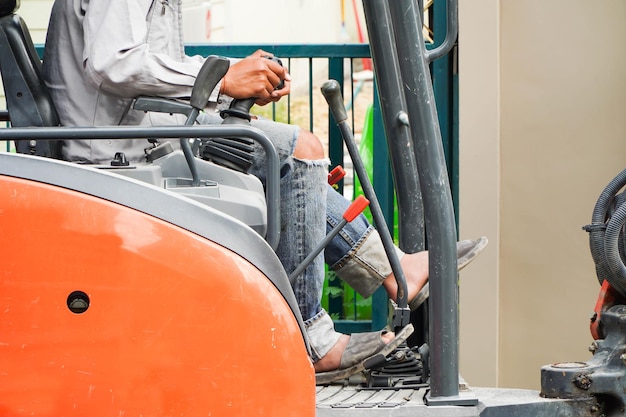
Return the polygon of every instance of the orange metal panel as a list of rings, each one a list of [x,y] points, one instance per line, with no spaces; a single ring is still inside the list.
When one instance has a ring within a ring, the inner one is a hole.
[[[256,268],[237,255],[205,239],[143,213],[109,202],[68,190],[14,178],[0,177],[0,247],[4,248],[0,279],[0,416],[290,416],[313,416],[315,412],[314,374],[296,320],[279,292]],[[89,297],[89,308],[81,314],[72,313],[67,305],[68,296],[77,290]]]

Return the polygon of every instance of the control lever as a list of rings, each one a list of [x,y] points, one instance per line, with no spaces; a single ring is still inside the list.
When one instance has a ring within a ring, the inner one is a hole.
[[[203,142],[200,154],[202,158],[241,172],[248,172],[253,162],[252,154],[254,150],[252,140],[248,138],[242,138],[233,137],[229,138],[214,138],[208,139]],[[222,124],[227,125],[240,124],[249,125],[251,119],[250,110],[256,101],[256,98],[248,98],[246,99],[237,99],[233,100],[229,108],[221,111],[220,116],[224,119]],[[263,57],[279,63],[282,67],[282,61],[276,57],[268,56]],[[284,88],[284,80],[281,80],[279,84],[275,89],[278,90]]]
[[[251,121],[250,110],[255,103],[257,99],[253,97],[252,98],[242,99],[234,99],[229,108],[220,112],[221,116],[224,120],[223,124],[239,124]],[[282,66],[282,62],[280,59],[273,56],[265,55],[264,58],[275,62]],[[284,80],[281,80],[274,90],[279,90],[284,88]],[[230,118],[234,116],[234,120]]]
[[[351,158],[365,195],[370,201],[370,208],[376,227],[378,231],[398,285],[398,292],[393,320],[393,327],[400,328],[410,323],[410,311],[407,300],[407,288],[406,279],[401,267],[400,262],[394,247],[392,238],[384,218],[373,187],[369,179],[351,130],[347,122],[348,118],[341,93],[339,83],[335,80],[328,80],[321,86],[321,90],[329,106]]]
[[[346,172],[341,165],[339,165],[332,169],[328,175],[328,183],[332,186],[338,183],[346,174]]]
[[[205,108],[212,92],[218,83],[224,76],[228,70],[231,62],[226,58],[215,56],[209,56],[206,59],[197,76],[191,93],[190,102],[192,109],[187,118],[185,125],[190,126],[194,124],[201,110]],[[201,183],[197,170],[192,148],[188,138],[180,138],[180,145],[191,172],[192,178],[192,186],[197,186]]]
[[[346,210],[342,216],[342,220],[330,231],[319,245],[303,260],[289,276],[289,280],[291,284],[294,284],[295,280],[314,259],[330,242],[346,224],[354,220],[370,203],[364,196],[359,195]]]

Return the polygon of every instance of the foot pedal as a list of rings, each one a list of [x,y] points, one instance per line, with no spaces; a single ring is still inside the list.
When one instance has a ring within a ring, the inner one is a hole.
[[[427,378],[424,378],[424,369],[421,357],[416,348],[400,347],[386,357],[384,361],[377,367],[372,367],[368,373],[365,388],[377,389],[386,388],[391,389],[420,388],[428,386]]]

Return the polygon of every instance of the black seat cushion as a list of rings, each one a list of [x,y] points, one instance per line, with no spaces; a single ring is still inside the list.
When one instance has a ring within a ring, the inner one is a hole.
[[[11,14],[13,13],[19,8],[20,4],[20,0],[0,0],[0,17],[6,16]]]
[[[0,18],[0,67],[11,125],[15,127],[29,127],[33,126],[42,127],[58,126],[60,123],[59,118],[42,76],[41,61],[36,51],[25,23],[18,15],[10,14]],[[57,157],[56,150],[49,149],[51,144],[46,141],[41,141],[35,144],[30,141],[21,141],[16,144],[18,152]],[[0,0],[0,4],[7,6],[7,0]],[[17,0],[11,0],[14,5]]]

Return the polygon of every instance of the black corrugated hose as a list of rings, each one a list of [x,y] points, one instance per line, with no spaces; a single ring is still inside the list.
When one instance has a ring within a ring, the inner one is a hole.
[[[593,211],[591,224],[582,228],[589,233],[589,239],[591,254],[595,264],[597,277],[601,284],[606,280],[621,294],[626,297],[626,267],[623,260],[626,256],[624,252],[624,222],[626,218],[626,205],[623,204],[626,199],[624,193],[616,195],[626,184],[626,168],[612,180],[605,188],[599,197]]]

